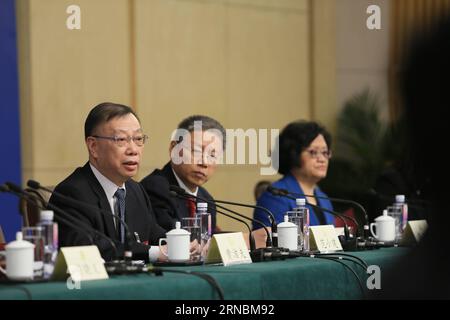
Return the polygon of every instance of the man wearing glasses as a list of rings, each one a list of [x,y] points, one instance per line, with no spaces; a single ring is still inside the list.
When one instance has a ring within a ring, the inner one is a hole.
[[[77,169],[54,189],[54,190],[89,206],[74,206],[52,194],[50,202],[68,212],[82,222],[104,234],[115,242],[118,248],[123,248],[127,240],[124,226],[109,213],[113,213],[121,217],[127,224],[134,238],[131,247],[133,254],[133,259],[154,260],[161,256],[157,243],[158,239],[165,236],[165,231],[157,224],[150,201],[141,185],[131,179],[137,173],[142,153],[147,137],[142,131],[139,119],[132,109],[127,106],[113,103],[103,103],[94,107],[90,112],[85,122],[85,140],[89,155],[89,161],[82,167]],[[60,228],[60,246],[66,246],[87,245],[91,244],[85,233],[61,223]],[[94,241],[106,261],[114,258],[116,253],[109,242],[101,237],[95,236]]]
[[[196,203],[191,201],[174,197],[170,192],[169,185],[174,185],[182,188],[189,194],[210,200],[214,200],[203,186],[212,176],[216,169],[219,158],[224,154],[226,132],[222,125],[217,121],[209,117],[200,115],[193,115],[181,121],[173,135],[169,147],[171,160],[161,169],[156,169],[141,181],[151,200],[159,224],[166,230],[173,229],[176,221],[180,221],[185,217],[195,216]],[[215,206],[208,205],[208,211],[211,215],[211,232],[217,231]]]

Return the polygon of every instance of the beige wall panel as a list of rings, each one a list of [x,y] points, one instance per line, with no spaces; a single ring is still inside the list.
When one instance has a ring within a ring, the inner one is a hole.
[[[203,113],[217,118],[228,128],[280,128],[293,119],[309,117],[308,94],[308,27],[305,7],[306,1],[198,1],[185,1],[137,0],[135,4],[136,20],[136,46],[137,108],[145,129],[151,138],[144,156],[144,164],[140,169],[139,179],[156,167],[162,166],[168,159],[168,144],[171,133],[181,119],[190,114]],[[217,198],[253,203],[253,188],[255,183],[261,179],[259,166],[224,165],[219,167],[215,176],[206,186]],[[242,230],[242,226],[225,218],[218,218],[222,228]],[[251,214],[251,209],[244,212]]]
[[[280,128],[293,119],[304,118],[309,118],[309,97],[308,32],[307,15],[296,12],[288,12],[252,10],[246,7],[238,7],[230,6],[228,10],[229,28],[229,55],[230,59],[229,74],[229,119],[231,127],[254,128]]]
[[[30,71],[29,69],[31,102],[26,106],[22,100],[21,111],[31,113],[31,133],[26,128],[23,132],[22,143],[32,145],[32,163],[25,161],[24,180],[38,175],[45,184],[55,184],[60,176],[64,176],[72,172],[73,168],[82,164],[87,160],[87,153],[84,144],[83,125],[88,111],[99,102],[110,101],[130,103],[130,83],[129,21],[128,0],[81,0],[76,3],[81,9],[81,30],[67,30],[66,25],[67,14],[66,9],[74,1],[48,0],[40,1],[22,1],[24,5],[29,7],[30,38],[29,49]],[[52,173],[54,169],[62,170],[60,174]]]
[[[341,3],[333,0],[315,0],[310,3],[312,3],[312,21],[311,26],[312,30],[311,37],[311,61],[313,66],[311,74],[312,100],[312,116],[313,120],[318,121],[327,127],[333,135],[335,131],[336,123],[336,116],[338,108],[336,105],[336,27],[335,7]]]
[[[168,146],[171,134],[181,119],[192,114],[205,114],[222,120],[227,112],[226,101],[226,70],[224,34],[224,9],[221,2],[213,1],[208,2],[161,0],[136,0],[136,44],[137,106],[145,131],[151,136],[140,172],[140,178],[153,168],[162,166],[168,159]]]
[[[350,98],[368,88],[380,98],[382,115],[387,115],[388,111],[387,107],[388,97],[388,86],[387,82],[388,76],[389,41],[390,17],[391,12],[390,7],[392,1],[386,0],[339,0],[339,5],[336,6],[336,74],[337,100],[338,112],[342,109],[343,104]],[[366,25],[366,21],[369,16],[366,12],[367,7],[372,4],[380,6],[381,12],[381,30],[369,30]]]
[[[294,119],[309,118],[309,96],[308,33],[307,15],[303,12],[297,11],[261,10],[230,5],[228,9],[229,40],[229,102],[228,121],[230,128],[257,129],[268,128],[281,128]],[[246,203],[254,203],[253,190],[255,183],[262,179],[276,180],[279,176],[260,176],[259,166],[225,166],[221,177],[222,181],[211,181],[210,191],[218,190],[213,194],[222,194],[229,199],[234,199]],[[239,223],[224,218],[219,220],[223,226],[245,231]],[[251,210],[242,210],[251,214]]]
[[[303,10],[301,11],[307,10],[308,6],[308,0],[224,0],[224,2],[230,5],[246,7],[259,10],[265,10],[263,9],[271,10],[278,9],[283,10],[283,9],[291,11],[296,10]]]

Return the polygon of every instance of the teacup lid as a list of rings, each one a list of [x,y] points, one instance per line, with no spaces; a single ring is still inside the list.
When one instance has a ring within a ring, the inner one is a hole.
[[[20,231],[16,233],[16,240],[11,242],[7,245],[5,247],[6,250],[11,249],[24,249],[33,248],[36,246],[28,241],[23,240],[23,235],[21,231]]]
[[[166,233],[167,237],[169,235],[190,235],[190,232],[186,231],[188,230],[181,229],[181,225],[180,221],[176,221],[175,229],[173,229]]]
[[[284,222],[278,224],[277,227],[278,228],[293,228],[298,227],[293,223],[288,221],[288,215],[284,215]]]
[[[384,210],[383,211],[383,215],[380,216],[375,219],[375,221],[379,222],[386,221],[394,221],[396,220],[392,217],[388,215],[388,211],[386,209]]]

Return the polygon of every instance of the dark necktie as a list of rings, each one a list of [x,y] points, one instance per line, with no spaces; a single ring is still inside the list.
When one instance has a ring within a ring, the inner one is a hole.
[[[116,204],[116,208],[115,212],[124,222],[125,220],[125,190],[121,188],[117,189],[117,190],[114,195],[117,199]],[[116,219],[116,227],[118,231],[120,241],[123,243],[125,242],[125,232],[123,223],[122,223]]]
[[[190,218],[191,217],[195,217],[196,211],[196,204],[194,199],[190,198],[189,198],[185,201],[187,201],[186,205],[187,205]]]

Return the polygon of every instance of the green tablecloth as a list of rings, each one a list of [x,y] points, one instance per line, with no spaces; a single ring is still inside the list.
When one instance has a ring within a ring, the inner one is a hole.
[[[213,277],[223,290],[225,299],[241,300],[290,299],[360,299],[364,297],[354,275],[342,265],[333,261],[310,258],[296,258],[286,260],[256,263],[224,267],[207,265],[192,267],[177,267],[172,269],[203,272]],[[206,299],[218,299],[217,293],[205,280],[191,275],[164,273],[163,277],[152,274],[144,274],[113,276],[106,280],[102,280],[82,282],[80,289],[69,290],[65,282],[53,282],[15,285],[7,284],[0,284],[0,299],[115,299],[119,300],[134,299],[162,299],[166,300],[177,299],[189,300]],[[378,265],[381,269],[381,285],[383,280],[383,275],[398,258],[405,254],[408,250],[403,248],[385,248],[376,250],[350,253],[361,258],[369,265]],[[363,269],[354,263],[343,261],[356,271],[362,280],[365,288],[367,275]]]

